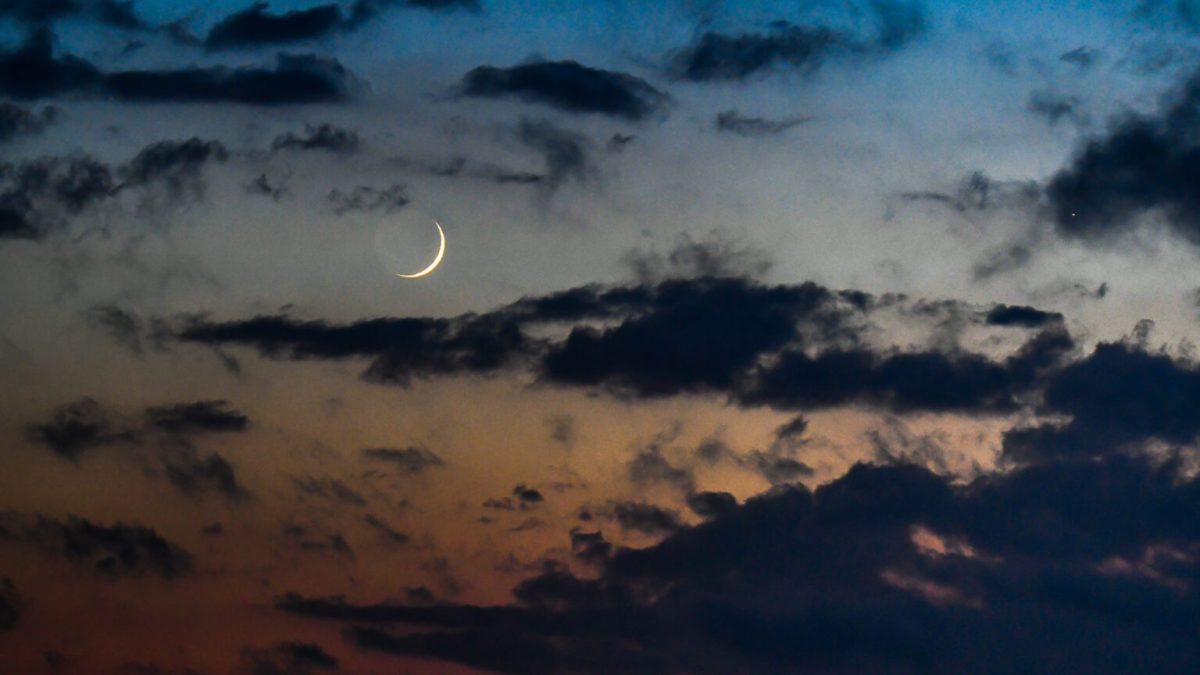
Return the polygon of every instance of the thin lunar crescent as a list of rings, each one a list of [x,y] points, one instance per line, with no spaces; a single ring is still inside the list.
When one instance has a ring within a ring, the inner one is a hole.
[[[444,255],[446,244],[446,239],[443,231],[439,223],[435,220],[434,222],[439,234],[440,240],[439,250],[435,258],[429,266],[420,272],[413,274],[396,274],[396,276],[409,279],[422,277],[431,273],[440,263]]]

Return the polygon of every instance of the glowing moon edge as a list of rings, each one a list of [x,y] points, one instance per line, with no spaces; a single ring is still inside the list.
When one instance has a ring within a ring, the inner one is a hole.
[[[396,274],[397,277],[411,279],[423,277],[429,274],[437,268],[443,258],[446,246],[446,240],[444,232],[439,224],[435,219],[434,223],[439,233],[440,243],[438,252],[435,258],[429,266],[422,271],[412,274]]]

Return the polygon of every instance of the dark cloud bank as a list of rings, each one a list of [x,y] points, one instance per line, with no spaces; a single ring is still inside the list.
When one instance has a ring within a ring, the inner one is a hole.
[[[337,598],[283,597],[279,609],[302,616],[346,622],[345,639],[359,648],[391,654],[440,658],[500,672],[527,673],[592,672],[1042,672],[1051,663],[1076,672],[1185,672],[1200,662],[1194,635],[1200,626],[1196,588],[1200,530],[1189,514],[1200,508],[1200,482],[1181,476],[1179,463],[1156,464],[1142,457],[1108,455],[1096,460],[1040,464],[960,485],[913,465],[855,466],[846,475],[814,491],[792,485],[722,509],[697,527],[673,527],[675,533],[648,549],[621,549],[605,557],[597,578],[581,578],[558,568],[519,583],[510,606],[351,604]],[[397,631],[397,624],[421,629]]]
[[[415,378],[528,370],[546,384],[598,389],[620,397],[645,398],[692,394],[724,395],[735,404],[802,410],[861,404],[886,410],[981,414],[1014,412],[1075,345],[1055,315],[1030,308],[999,306],[981,310],[962,309],[969,321],[996,326],[1039,327],[1020,349],[1001,359],[981,354],[930,347],[906,352],[867,344],[865,331],[869,316],[883,300],[855,291],[835,291],[811,283],[794,286],[767,286],[742,278],[702,277],[614,287],[589,286],[521,301],[489,313],[450,318],[378,318],[347,324],[295,320],[282,314],[224,323],[203,318],[188,319],[176,330],[177,341],[218,347],[247,346],[270,358],[298,360],[369,359],[363,378],[376,383],[406,385]],[[571,327],[561,341],[531,337],[529,327],[557,324]],[[610,322],[607,328],[593,327],[595,320]]]
[[[225,322],[194,318],[175,331],[178,342],[251,347],[268,358],[296,360],[365,359],[367,381],[404,385],[419,377],[530,372],[545,386],[578,387],[628,399],[715,394],[740,407],[763,406],[801,412],[848,405],[899,414],[947,413],[1029,419],[1004,433],[999,471],[964,482],[893,456],[881,465],[862,464],[814,491],[794,483],[812,470],[789,455],[763,451],[739,460],[765,475],[781,470],[777,487],[742,504],[724,492],[695,492],[692,475],[651,447],[629,464],[630,483],[674,485],[701,522],[693,526],[672,509],[641,501],[611,501],[594,511],[626,532],[662,539],[646,549],[616,548],[597,531],[572,530],[570,556],[593,576],[556,565],[516,586],[511,606],[352,604],[341,599],[287,595],[278,606],[288,613],[345,623],[345,640],[365,650],[448,660],[501,672],[1041,672],[1046,665],[1087,672],[1184,672],[1200,663],[1195,636],[1200,627],[1200,531],[1192,515],[1200,510],[1193,445],[1200,428],[1190,407],[1200,396],[1200,367],[1185,358],[1151,351],[1139,340],[1103,343],[1083,354],[1058,314],[1024,306],[921,302],[807,285],[770,286],[741,277],[698,276],[615,286],[588,286],[520,301],[492,312],[447,319],[375,319],[343,325],[273,316]],[[1017,339],[1008,354],[982,354],[934,342],[901,350],[871,343],[869,326],[876,313],[897,307],[913,320],[941,321],[947,312],[980,329]],[[780,443],[802,443],[807,421],[800,415],[779,429]],[[409,462],[410,451],[376,451],[376,460]],[[558,326],[561,338],[533,338],[533,327]],[[731,454],[710,443],[713,459]],[[508,504],[520,509],[520,485]]]

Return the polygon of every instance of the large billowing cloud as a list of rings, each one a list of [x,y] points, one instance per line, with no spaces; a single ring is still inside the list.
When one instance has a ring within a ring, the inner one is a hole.
[[[1193,413],[1193,403],[1200,394],[1200,370],[1195,363],[1163,354],[1154,354],[1128,343],[1102,343],[1086,358],[1070,364],[1054,375],[1046,385],[1044,395],[1046,412],[1070,418],[1065,424],[1050,423],[1009,431],[1004,442],[1004,456],[1017,461],[1034,462],[1061,457],[1093,457],[1106,455],[1136,446],[1149,440],[1158,440],[1172,445],[1189,444],[1200,434],[1200,419]]]
[[[1069,163],[1049,180],[1046,190],[1057,231],[1067,236],[1093,240],[1107,240],[1139,228],[1148,218],[1158,217],[1175,233],[1194,244],[1200,245],[1200,146],[1196,139],[1200,126],[1200,73],[1192,73],[1164,103],[1155,115],[1130,114],[1116,121],[1105,134],[1087,140]]]
[[[1182,671],[1200,657],[1193,636],[1198,628],[1195,556],[1200,552],[1200,530],[1194,522],[1174,516],[1200,508],[1200,484],[1179,474],[1177,465],[1156,466],[1145,459],[1112,458],[1103,462],[1059,463],[988,477],[963,486],[914,466],[860,466],[813,492],[797,486],[749,499],[743,507],[728,504],[699,526],[683,528],[651,548],[617,550],[597,579],[581,579],[559,568],[526,580],[514,590],[515,604],[507,606],[352,604],[339,600],[286,595],[278,604],[287,613],[348,623],[346,638],[359,648],[398,655],[440,658],[501,673],[724,672],[749,669],[761,672],[964,672],[1037,670],[1052,661],[1090,672]],[[425,631],[391,631],[389,623],[427,626]]]

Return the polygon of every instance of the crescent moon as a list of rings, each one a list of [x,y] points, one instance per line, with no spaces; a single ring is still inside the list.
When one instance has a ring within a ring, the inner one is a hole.
[[[439,223],[435,220],[434,222],[439,234],[440,242],[438,253],[430,265],[422,271],[412,274],[395,274],[401,278],[411,279],[423,277],[434,271],[439,265],[443,258],[446,246],[446,239],[443,231]]]

